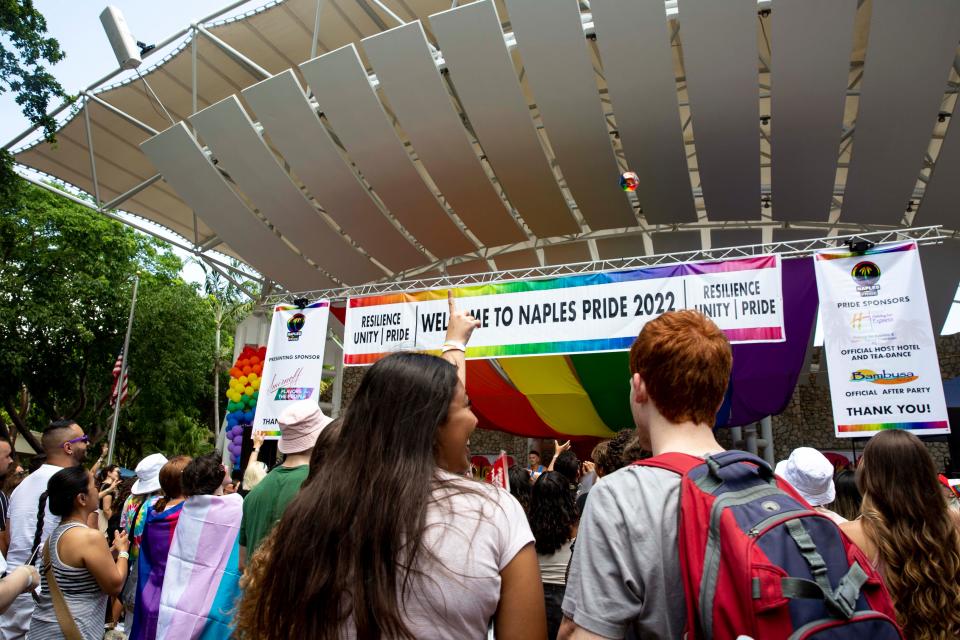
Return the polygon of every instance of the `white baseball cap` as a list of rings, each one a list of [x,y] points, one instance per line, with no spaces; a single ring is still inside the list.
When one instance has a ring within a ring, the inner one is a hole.
[[[148,456],[141,460],[137,465],[135,470],[138,479],[133,485],[130,492],[135,495],[140,495],[152,493],[160,489],[159,473],[162,467],[168,462],[167,458],[162,454],[156,453]]]
[[[835,498],[834,473],[834,468],[832,464],[820,451],[809,447],[801,447],[794,450],[787,460],[779,462],[776,466],[775,472],[789,483],[812,506],[822,506],[833,502]]]

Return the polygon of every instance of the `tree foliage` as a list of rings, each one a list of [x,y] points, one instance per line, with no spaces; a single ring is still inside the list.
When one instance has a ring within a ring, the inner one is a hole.
[[[59,83],[45,67],[61,61],[65,56],[57,40],[46,35],[47,30],[45,18],[34,7],[32,0],[0,0],[0,95],[12,91],[23,113],[31,123],[41,126],[47,140],[53,141],[56,128],[55,119],[47,115],[51,102],[57,98],[70,100]],[[20,185],[12,169],[12,157],[5,149],[0,154],[0,203],[7,204],[16,199],[16,190]]]
[[[212,448],[212,432],[202,425],[211,409],[211,373],[214,362],[214,321],[210,299],[179,278],[182,262],[167,245],[39,188],[26,185],[13,205],[0,210],[0,371],[0,402],[7,429],[41,428],[54,417],[74,417],[95,440],[103,437],[110,426],[111,410],[109,404],[113,365],[123,345],[134,276],[139,273],[140,283],[129,357],[130,401],[124,404],[117,439],[122,461],[133,464],[142,453],[193,454]]]

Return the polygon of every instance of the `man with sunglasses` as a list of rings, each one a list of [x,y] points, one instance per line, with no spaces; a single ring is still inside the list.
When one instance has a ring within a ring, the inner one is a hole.
[[[30,562],[36,563],[34,551],[42,544],[59,523],[59,518],[52,515],[47,506],[46,492],[48,480],[61,469],[80,465],[85,457],[89,440],[78,423],[72,420],[60,420],[52,422],[42,433],[41,444],[46,458],[45,463],[32,473],[15,489],[10,498],[6,527],[10,539],[7,557],[8,571]],[[27,592],[19,596],[0,618],[0,640],[20,639],[26,637],[35,603]]]

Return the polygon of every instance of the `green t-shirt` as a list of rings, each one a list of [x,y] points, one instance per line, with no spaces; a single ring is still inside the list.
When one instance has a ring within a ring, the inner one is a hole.
[[[282,516],[288,504],[295,496],[308,475],[309,465],[303,465],[291,468],[276,467],[245,497],[243,505],[243,516],[239,537],[239,545],[246,547],[248,559]]]

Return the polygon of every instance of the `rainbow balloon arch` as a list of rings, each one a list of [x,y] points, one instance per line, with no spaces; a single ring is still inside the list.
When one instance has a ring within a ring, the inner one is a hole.
[[[266,346],[256,346],[248,345],[243,348],[235,364],[230,370],[229,388],[227,392],[226,435],[227,449],[234,468],[239,468],[243,444],[244,426],[249,426],[253,421],[261,383],[260,375],[263,369],[263,362],[266,355]]]

